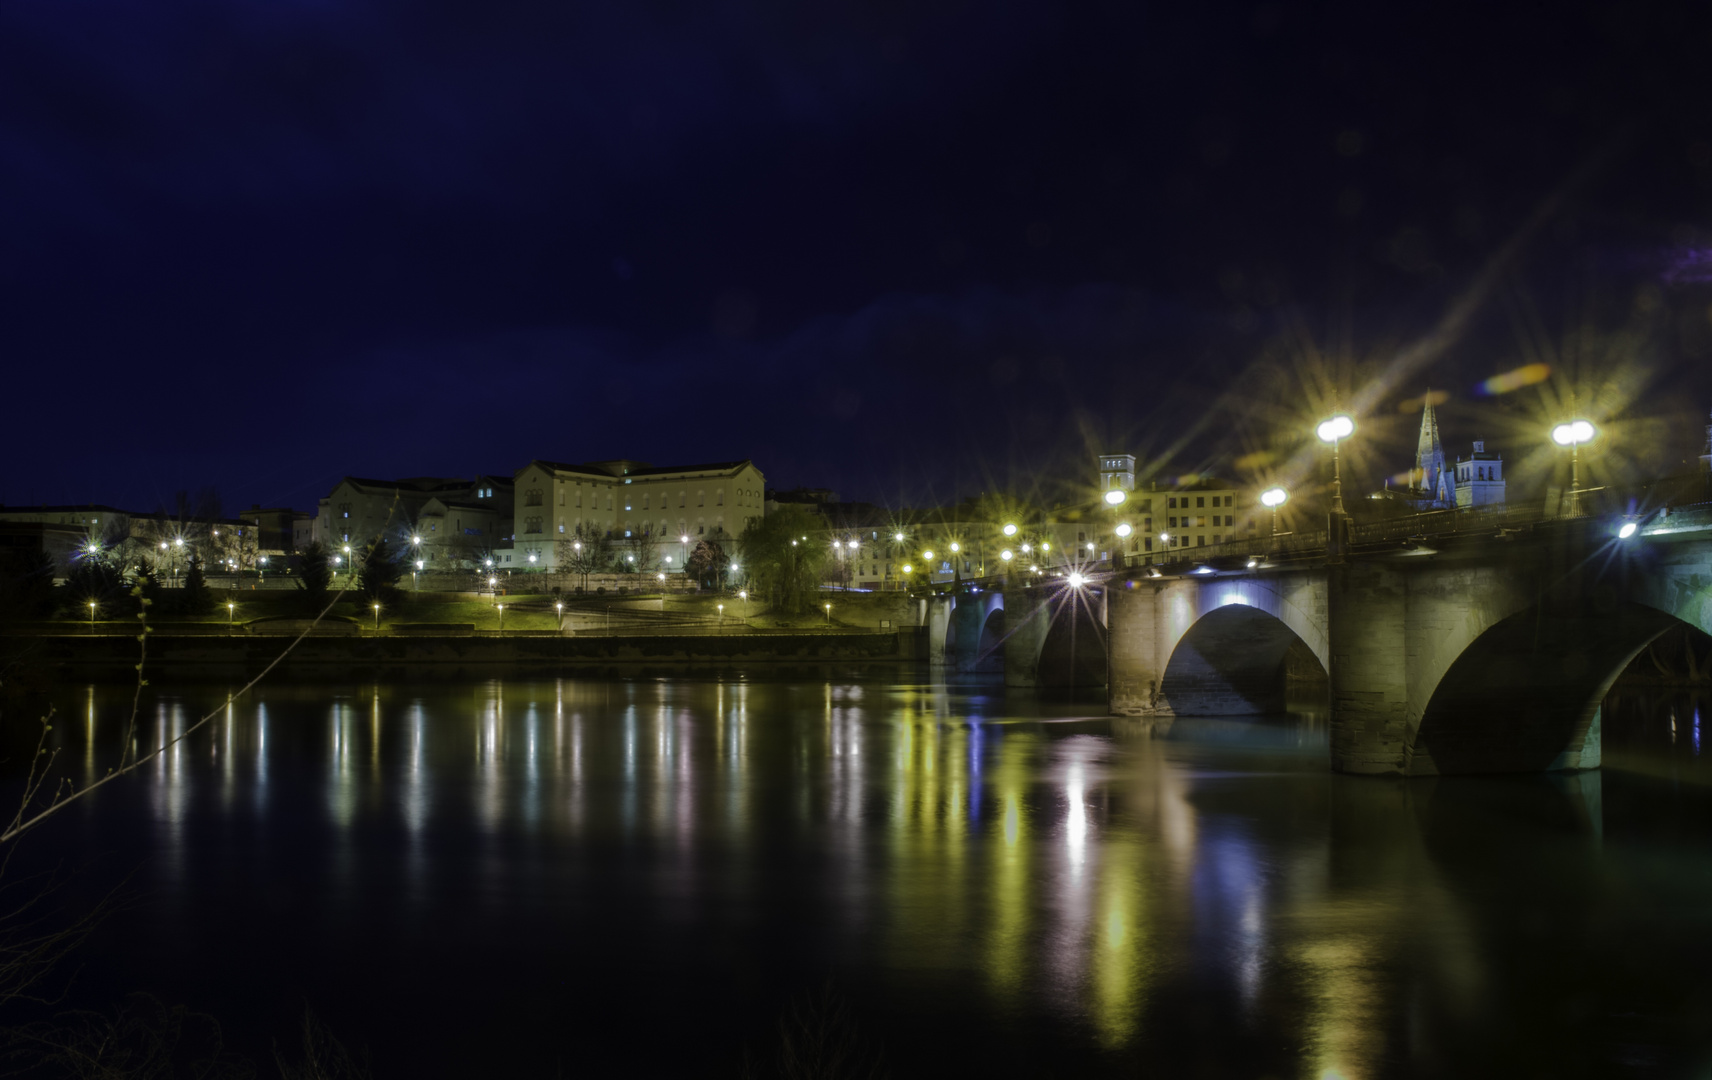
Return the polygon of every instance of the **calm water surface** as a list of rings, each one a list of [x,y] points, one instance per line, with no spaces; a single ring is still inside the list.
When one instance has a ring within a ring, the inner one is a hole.
[[[768,1060],[781,1010],[829,982],[896,1075],[1423,1076],[1705,1076],[1712,1059],[1712,774],[1700,752],[1712,701],[1668,694],[1614,702],[1608,710],[1606,771],[1575,776],[1396,781],[1331,776],[1322,715],[1178,723],[1164,734],[1099,716],[1099,705],[1042,704],[989,688],[870,682],[556,681],[274,686],[232,707],[137,778],[103,792],[33,837],[25,856],[85,867],[73,889],[88,896],[128,873],[130,902],[87,949],[70,1004],[99,1005],[137,989],[217,1015],[232,1045],[260,1063],[292,1035],[306,1003],[373,1058],[377,1076],[736,1075],[745,1050]],[[106,769],[130,707],[128,688],[83,687],[57,698],[59,763],[81,781]],[[177,732],[224,700],[224,686],[153,687],[144,701],[141,742]],[[13,704],[4,717],[11,742],[40,709]]]

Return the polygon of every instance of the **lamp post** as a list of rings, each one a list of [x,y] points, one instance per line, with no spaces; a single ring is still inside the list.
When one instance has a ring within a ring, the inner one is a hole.
[[[830,602],[823,605],[826,615],[826,625],[830,627]]]
[[[374,616],[374,629],[378,634],[378,617],[381,605],[377,602],[372,605]]]
[[[738,595],[744,606],[744,617],[746,622],[748,617],[747,598],[747,591],[740,591]]]
[[[1287,491],[1281,487],[1274,487],[1262,492],[1260,497],[1261,503],[1272,511],[1272,525],[1269,546],[1276,544],[1278,517],[1278,508],[1287,501],[1288,495]]]
[[[498,617],[498,628],[500,633],[503,633],[503,614],[505,607],[504,603],[496,604]]]
[[[1338,414],[1320,423],[1316,430],[1318,438],[1332,447],[1334,466],[1333,495],[1328,534],[1328,553],[1332,562],[1342,562],[1345,547],[1344,538],[1348,527],[1341,494],[1340,442],[1354,432],[1354,423],[1348,415]]]
[[[419,591],[419,580],[418,576],[424,567],[424,560],[418,559],[414,562],[413,581],[413,591]]]
[[[725,605],[722,602],[716,605],[719,614],[718,623],[719,632],[723,633],[723,610]]]
[[[90,612],[90,627],[91,633],[93,633],[96,610],[98,605],[93,601],[89,601],[88,605]]]
[[[557,613],[557,628],[561,633],[563,630],[563,609],[564,605],[562,601],[554,603]]]
[[[235,611],[235,602],[228,601],[226,605],[228,607],[229,621],[229,628],[234,625]]]
[[[1551,433],[1553,441],[1560,446],[1568,446],[1571,451],[1571,478],[1567,516],[1572,517],[1582,516],[1579,476],[1579,445],[1592,440],[1597,432],[1594,425],[1587,420],[1577,419],[1556,426]]]

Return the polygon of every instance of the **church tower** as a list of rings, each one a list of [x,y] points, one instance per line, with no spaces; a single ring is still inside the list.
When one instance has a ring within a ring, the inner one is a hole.
[[[1432,508],[1454,508],[1456,501],[1453,484],[1446,471],[1445,457],[1429,389],[1426,396],[1415,465],[1418,489],[1424,493]]]

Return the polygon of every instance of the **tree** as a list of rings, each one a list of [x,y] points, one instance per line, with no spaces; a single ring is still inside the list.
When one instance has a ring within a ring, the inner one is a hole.
[[[730,561],[720,544],[711,540],[701,540],[687,559],[685,569],[687,574],[701,586],[714,588],[718,587]]]
[[[813,512],[798,506],[786,506],[751,523],[740,536],[739,543],[745,569],[756,591],[767,597],[770,603],[787,612],[806,612],[815,606],[828,552],[827,545],[811,537],[824,528],[823,520]]]
[[[203,569],[203,560],[198,556],[192,555],[188,561],[184,584],[177,599],[177,605],[185,614],[202,615],[211,613],[215,607],[215,597],[207,585]]]
[[[570,535],[556,542],[556,564],[568,572],[580,575],[582,580],[581,587],[586,591],[588,574],[607,571],[611,568],[614,557],[610,540],[604,531],[591,525],[579,523]]]
[[[403,575],[403,564],[397,552],[384,543],[375,543],[369,547],[358,570],[357,589],[371,603],[390,605],[400,597],[397,585]]]
[[[652,573],[658,563],[658,545],[652,536],[644,531],[635,531],[629,536],[622,538],[617,545],[615,565],[619,572],[641,575]]]
[[[301,554],[299,562],[299,575],[297,583],[306,607],[318,612],[326,606],[328,592],[332,579],[332,574],[327,549],[318,541],[310,543]]]
[[[92,602],[98,605],[98,612],[106,618],[130,613],[135,609],[129,596],[122,570],[116,563],[91,552],[76,557],[69,571],[63,587],[62,607],[71,614],[87,617],[89,613],[88,604]]]

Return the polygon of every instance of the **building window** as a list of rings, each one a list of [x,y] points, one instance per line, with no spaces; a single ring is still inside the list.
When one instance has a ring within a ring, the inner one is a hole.
[[[525,533],[540,533],[542,530],[542,518],[539,516],[533,516],[525,519]]]
[[[1176,497],[1169,497],[1168,500],[1168,508],[1177,508],[1177,501]]]
[[[531,489],[526,492],[525,501],[525,506],[538,506],[542,505],[542,492],[538,489]]]
[[[1205,542],[1205,537],[1202,535],[1197,535],[1196,540],[1196,546],[1204,546]]]
[[[1196,497],[1196,504],[1197,508],[1205,508],[1205,497]]]

